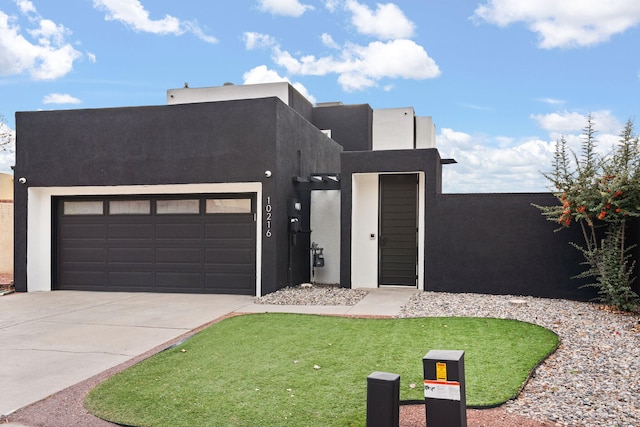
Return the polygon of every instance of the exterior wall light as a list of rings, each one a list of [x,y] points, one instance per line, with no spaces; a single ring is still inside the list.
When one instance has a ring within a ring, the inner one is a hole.
[[[18,180],[19,183],[22,184],[26,184],[27,180],[25,177],[20,177]]]
[[[270,178],[272,176],[272,172],[270,170],[266,170],[264,173],[266,178]]]

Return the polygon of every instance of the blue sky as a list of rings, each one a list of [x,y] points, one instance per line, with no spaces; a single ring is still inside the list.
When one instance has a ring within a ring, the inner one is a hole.
[[[14,127],[14,112],[47,109],[93,108],[164,104],[166,89],[184,86],[199,87],[288,80],[314,102],[369,103],[373,108],[414,107],[418,116],[432,116],[437,126],[437,144],[443,157],[454,157],[460,163],[445,167],[444,192],[501,192],[544,191],[548,188],[539,171],[548,169],[556,140],[563,134],[576,147],[588,113],[594,116],[603,153],[615,142],[624,122],[631,117],[637,124],[640,107],[640,3],[636,0],[438,0],[377,2],[362,0],[237,0],[226,2],[203,0],[0,0],[0,111],[10,129]],[[13,161],[10,153],[0,154],[0,170],[8,170]]]

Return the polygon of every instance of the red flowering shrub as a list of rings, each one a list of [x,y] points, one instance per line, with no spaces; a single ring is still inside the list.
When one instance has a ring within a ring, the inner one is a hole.
[[[564,138],[557,143],[552,172],[544,174],[558,192],[554,193],[561,204],[553,206],[537,206],[548,219],[566,227],[574,223],[583,229],[584,245],[572,244],[582,252],[589,267],[580,277],[594,277],[595,282],[588,286],[597,286],[602,302],[626,310],[638,308],[639,296],[631,289],[635,279],[633,272],[635,264],[626,241],[625,233],[628,220],[640,216],[640,141],[633,131],[633,122],[628,121],[612,154],[606,157],[598,156],[595,151],[596,137],[592,119],[589,117],[579,157],[570,151]]]

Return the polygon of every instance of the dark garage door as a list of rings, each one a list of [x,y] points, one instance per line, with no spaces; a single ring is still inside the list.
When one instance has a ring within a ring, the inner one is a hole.
[[[256,251],[255,198],[251,195],[182,195],[178,197],[154,197],[60,198],[56,200],[56,250],[54,254],[55,275],[54,290],[76,290],[148,292],[221,293],[255,295],[256,269],[255,265]]]

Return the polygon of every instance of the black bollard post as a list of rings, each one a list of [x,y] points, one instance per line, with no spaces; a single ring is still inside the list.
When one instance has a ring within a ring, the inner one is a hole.
[[[367,377],[367,406],[366,427],[399,427],[399,395],[400,375],[391,373],[381,372],[374,372]]]
[[[466,412],[466,398],[464,368],[464,351],[444,350],[431,350],[423,357],[424,379],[424,387],[426,418],[428,427],[467,427]]]

